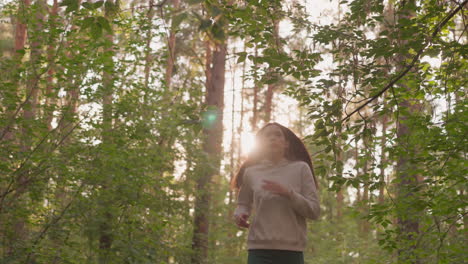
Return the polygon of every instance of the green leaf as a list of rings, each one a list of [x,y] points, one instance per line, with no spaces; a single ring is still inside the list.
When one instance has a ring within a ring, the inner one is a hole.
[[[104,4],[104,1],[98,1],[93,4],[94,9],[96,9],[100,7]]]
[[[239,56],[237,62],[238,63],[244,62],[246,58],[247,54],[247,52],[239,52],[235,54]]]
[[[188,14],[184,12],[184,13],[179,14],[175,16],[172,20],[172,24],[171,27],[173,30],[179,27],[179,26],[182,22],[182,21],[188,17]]]
[[[300,79],[301,75],[301,73],[297,71],[296,71],[292,73],[293,77],[297,78],[295,79]]]
[[[114,3],[110,1],[106,1],[104,5],[104,8],[106,16],[113,16],[117,14],[119,10],[118,2],[115,2],[118,4],[114,4]]]
[[[93,39],[97,39],[101,37],[102,35],[102,26],[97,23],[93,23],[95,24],[92,24],[90,34],[91,32],[91,36]]]
[[[87,9],[92,10],[93,10],[93,5],[92,4],[88,2],[84,2],[83,4],[82,2],[82,6]]]
[[[104,17],[100,16],[97,19],[97,23],[105,30],[109,33],[112,33],[112,29],[110,25],[108,20]]]
[[[90,27],[94,24],[95,24],[95,17],[87,17],[84,19],[83,20],[81,24],[81,29],[84,30]]]
[[[212,25],[212,20],[210,19],[205,19],[201,20],[201,22],[199,28],[200,31],[204,31],[209,27]]]
[[[79,1],[77,0],[63,0],[62,3],[59,4],[59,6],[66,6],[66,8],[65,13],[67,14],[71,12],[75,11],[79,9]]]
[[[204,2],[204,0],[188,0],[188,4],[191,5],[199,4],[200,3]]]

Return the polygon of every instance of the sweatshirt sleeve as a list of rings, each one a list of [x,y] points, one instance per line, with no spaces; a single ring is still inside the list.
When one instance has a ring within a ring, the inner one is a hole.
[[[243,178],[243,182],[240,188],[237,201],[237,207],[234,213],[234,216],[239,216],[243,214],[246,214],[250,216],[252,206],[253,198],[253,192],[251,188],[250,183],[248,180],[247,173],[247,169],[244,173]]]
[[[313,176],[311,170],[307,164],[301,168],[301,180],[302,184],[301,193],[297,192],[290,188],[290,200],[295,211],[299,214],[306,218],[314,220],[318,219],[320,215],[320,208],[319,199]]]

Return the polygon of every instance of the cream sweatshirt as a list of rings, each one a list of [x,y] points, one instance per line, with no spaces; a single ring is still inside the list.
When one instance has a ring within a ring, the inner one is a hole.
[[[247,245],[248,249],[273,249],[299,251],[304,251],[307,241],[307,228],[306,219],[318,219],[320,213],[319,198],[311,171],[307,163],[300,161],[291,161],[285,160],[277,164],[274,164],[266,159],[258,164],[247,168],[244,173],[242,186],[239,191],[237,202],[237,207],[234,213],[235,217],[244,214],[251,215]],[[288,188],[290,193],[290,198],[275,194],[262,188],[264,178],[273,181],[274,181]]]

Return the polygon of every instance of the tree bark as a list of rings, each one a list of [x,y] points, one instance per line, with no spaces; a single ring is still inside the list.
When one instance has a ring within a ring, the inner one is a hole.
[[[65,85],[64,85],[67,93],[65,98],[65,102],[63,102],[63,108],[62,115],[57,125],[58,126],[58,130],[61,135],[65,135],[69,133],[73,126],[73,122],[76,115],[79,104],[79,86],[77,83],[81,81],[82,68],[83,63],[72,65],[68,65],[67,72],[67,79]],[[73,57],[77,55],[76,49],[76,45],[83,45],[76,39],[81,37],[78,35],[66,41],[65,45],[66,49],[65,54],[71,62],[73,59]],[[78,26],[75,24],[72,25],[72,30],[78,30]],[[77,0],[78,4],[81,5],[82,0]],[[69,142],[69,138],[65,140]],[[71,18],[72,20],[75,18]]]
[[[400,261],[406,263],[416,264],[420,263],[419,259],[415,252],[416,248],[416,240],[419,234],[419,213],[414,206],[417,193],[415,193],[414,188],[418,183],[418,176],[410,171],[416,166],[409,160],[409,156],[416,152],[415,146],[411,145],[410,140],[412,132],[406,121],[418,112],[418,101],[414,100],[402,98],[398,102],[398,110],[405,109],[405,111],[400,111],[397,123],[397,143],[399,148],[405,149],[399,157],[397,161],[396,171],[397,207],[397,224],[400,231],[398,255]],[[414,16],[413,11],[405,11],[405,5],[399,13],[399,16],[409,19]],[[401,70],[404,66],[404,56],[400,55],[397,59],[397,72]],[[411,88],[401,83],[405,89],[405,93],[410,94]],[[399,45],[404,46],[407,41],[399,39]],[[405,3],[407,5],[415,5],[414,0]]]
[[[166,70],[165,79],[167,87],[169,88],[171,87],[173,71],[175,62],[176,37],[176,33],[174,28],[171,28],[171,29],[168,41],[168,56]],[[180,5],[180,0],[172,0],[172,3],[174,10],[178,10]]]
[[[252,132],[257,130],[258,122],[258,99],[259,87],[257,81],[257,77],[255,73],[253,92],[253,96],[252,111],[253,115],[251,121]],[[258,51],[256,46],[255,48],[255,57],[259,56],[258,55]]]
[[[52,123],[54,115],[55,106],[56,100],[56,93],[53,92],[54,83],[55,65],[54,59],[55,47],[57,43],[55,36],[51,36],[51,40],[49,43],[47,51],[47,59],[49,66],[47,73],[47,81],[45,93],[46,99],[46,106],[50,109],[47,111],[45,111],[45,121],[49,132],[52,130]],[[49,13],[49,23],[51,28],[55,28],[57,26],[58,10],[58,0],[54,0],[52,8]]]
[[[151,47],[152,35],[152,20],[154,16],[154,12],[153,8],[154,4],[154,0],[150,0],[149,3],[149,7],[146,17],[147,15],[148,23],[151,25],[148,27],[146,39],[145,56],[145,67],[144,71],[145,77],[145,88],[148,89],[149,87],[149,83],[150,71],[152,63]],[[147,104],[148,93],[146,90],[145,95],[145,104]]]
[[[114,238],[112,232],[113,220],[114,222],[112,199],[112,189],[113,185],[110,173],[111,169],[107,170],[103,169],[101,172],[103,179],[101,186],[103,190],[104,197],[101,198],[100,202],[100,206],[98,214],[99,227],[99,263],[109,263],[109,256]],[[114,51],[114,37],[113,33],[107,33],[105,37],[108,44],[103,56],[105,56],[104,60],[103,83],[103,108],[102,145],[112,145],[113,144],[113,100],[114,86],[113,77],[114,65],[113,61]],[[110,19],[110,15],[106,14],[106,18]]]
[[[27,26],[24,22],[27,16],[27,12],[29,8],[30,4],[30,0],[20,0],[18,10],[16,17],[15,26],[14,36],[15,34],[15,41],[13,53],[13,58],[16,63],[10,73],[11,79],[12,77],[12,82],[16,84],[16,87],[20,87],[20,81],[18,77],[17,71],[20,67],[23,56],[24,53],[19,51],[24,50],[26,40]],[[5,109],[6,115],[9,119],[7,124],[0,132],[0,140],[11,141],[14,137],[14,126],[13,124],[17,114],[18,114],[17,109],[18,105],[15,99],[16,102],[5,105]],[[13,87],[12,95],[16,97],[18,93],[18,88],[14,88]]]
[[[388,119],[386,114],[384,114],[381,121],[382,125],[382,136],[380,144],[381,149],[380,166],[380,177],[379,182],[380,180],[379,193],[379,199],[378,197],[379,204],[383,204],[384,202],[385,196],[384,191],[386,182],[385,181],[385,163],[387,162],[386,157],[386,141],[387,119]],[[386,109],[387,103],[386,105],[385,95],[384,93],[383,98],[383,109]]]
[[[26,86],[26,94],[27,98],[25,106],[23,110],[23,117],[24,121],[22,128],[23,139],[22,146],[22,151],[27,152],[30,148],[31,143],[29,139],[33,128],[31,126],[37,114],[37,101],[39,90],[38,84],[39,80],[39,73],[38,69],[40,66],[38,62],[42,53],[41,49],[42,41],[38,33],[43,31],[44,15],[46,5],[45,0],[38,0],[35,4],[36,8],[35,13],[35,21],[36,23],[33,28],[34,32],[34,37],[31,41],[31,51],[30,60],[31,68],[28,74],[28,78]]]
[[[26,102],[23,109],[23,119],[21,123],[21,152],[25,155],[31,151],[32,137],[35,130],[35,121],[37,113],[37,100],[39,89],[38,87],[39,77],[37,68],[39,68],[38,62],[41,55],[41,48],[42,40],[39,36],[39,32],[42,32],[44,19],[45,4],[44,0],[39,0],[35,3],[36,7],[34,18],[36,23],[29,34],[30,38],[33,32],[35,37],[31,41],[30,70],[29,68],[27,72],[28,79],[26,81]],[[17,203],[16,206],[25,206],[26,201],[23,201],[23,194],[27,192],[29,184],[27,183],[30,176],[32,177],[28,171],[23,172],[25,173],[20,173],[17,178],[18,188],[16,189],[15,198]],[[16,236],[14,244],[27,241],[28,232],[27,220],[28,216],[23,216],[16,220],[14,227],[14,232]],[[27,8],[29,3],[25,3],[25,8]]]
[[[208,107],[214,110],[215,120],[212,127],[208,127],[203,130],[204,136],[203,149],[206,153],[212,166],[204,166],[203,173],[197,181],[197,189],[199,192],[195,200],[194,221],[194,228],[192,242],[192,248],[194,251],[191,262],[197,264],[206,263],[208,256],[209,215],[210,214],[211,194],[210,185],[215,174],[219,173],[220,161],[222,150],[223,124],[224,93],[225,71],[226,47],[226,43],[215,43],[213,53],[211,58],[211,49],[207,45],[207,62],[212,62],[207,65],[207,82],[205,102]]]
[[[232,79],[232,89],[231,116],[231,135],[230,158],[230,177],[229,182],[233,182],[232,181],[234,177],[234,171],[237,166],[236,167],[235,158],[235,148],[239,149],[239,142],[234,142],[236,141],[235,132],[235,106],[236,100],[235,79],[233,74]],[[231,188],[230,187],[229,192],[228,201],[230,206],[234,201],[234,196]],[[235,72],[236,68],[234,64],[233,69],[231,69],[231,72]],[[236,53],[236,49],[234,48],[232,52],[233,52],[234,55]]]
[[[358,164],[359,152],[358,143],[356,139],[355,144],[354,153],[356,164],[355,168],[356,170],[356,177],[358,177],[360,172],[360,169]],[[360,183],[359,183],[356,189],[357,191],[355,204],[359,206],[359,204],[361,200],[361,196]]]
[[[243,62],[242,71],[242,82],[240,96],[241,94],[240,99],[241,100],[240,105],[241,109],[240,110],[240,117],[239,126],[237,130],[237,132],[239,136],[239,145],[237,158],[238,164],[237,168],[239,168],[241,164],[242,152],[243,151],[242,146],[242,136],[244,129],[244,117],[245,111],[244,107],[245,107],[244,103],[245,91],[245,83],[246,65],[246,61]],[[246,52],[246,47],[244,42],[244,48],[243,52]]]
[[[363,171],[365,176],[365,180],[362,199],[361,210],[363,215],[367,215],[368,213],[369,197],[369,183],[368,185],[369,179],[369,175],[367,158],[370,157],[370,154],[366,154],[366,162],[365,160]],[[369,224],[367,219],[361,219],[361,230],[362,234],[361,235],[365,237],[369,232]],[[367,150],[365,151],[369,150],[369,146],[366,144],[364,146]]]
[[[278,83],[270,83],[272,84],[268,84],[267,93],[266,92],[265,103],[265,115],[264,119],[265,123],[269,123],[271,121],[273,101],[274,94],[277,89],[278,85]],[[274,20],[273,36],[276,41],[277,49],[280,50],[279,33],[279,20],[275,17]],[[274,73],[271,69],[269,73],[271,78],[275,78]]]

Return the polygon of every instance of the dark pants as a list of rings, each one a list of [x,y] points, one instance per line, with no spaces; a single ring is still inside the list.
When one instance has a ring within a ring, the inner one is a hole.
[[[280,250],[257,249],[253,249],[248,251],[248,264],[304,264],[303,252],[298,251]]]

